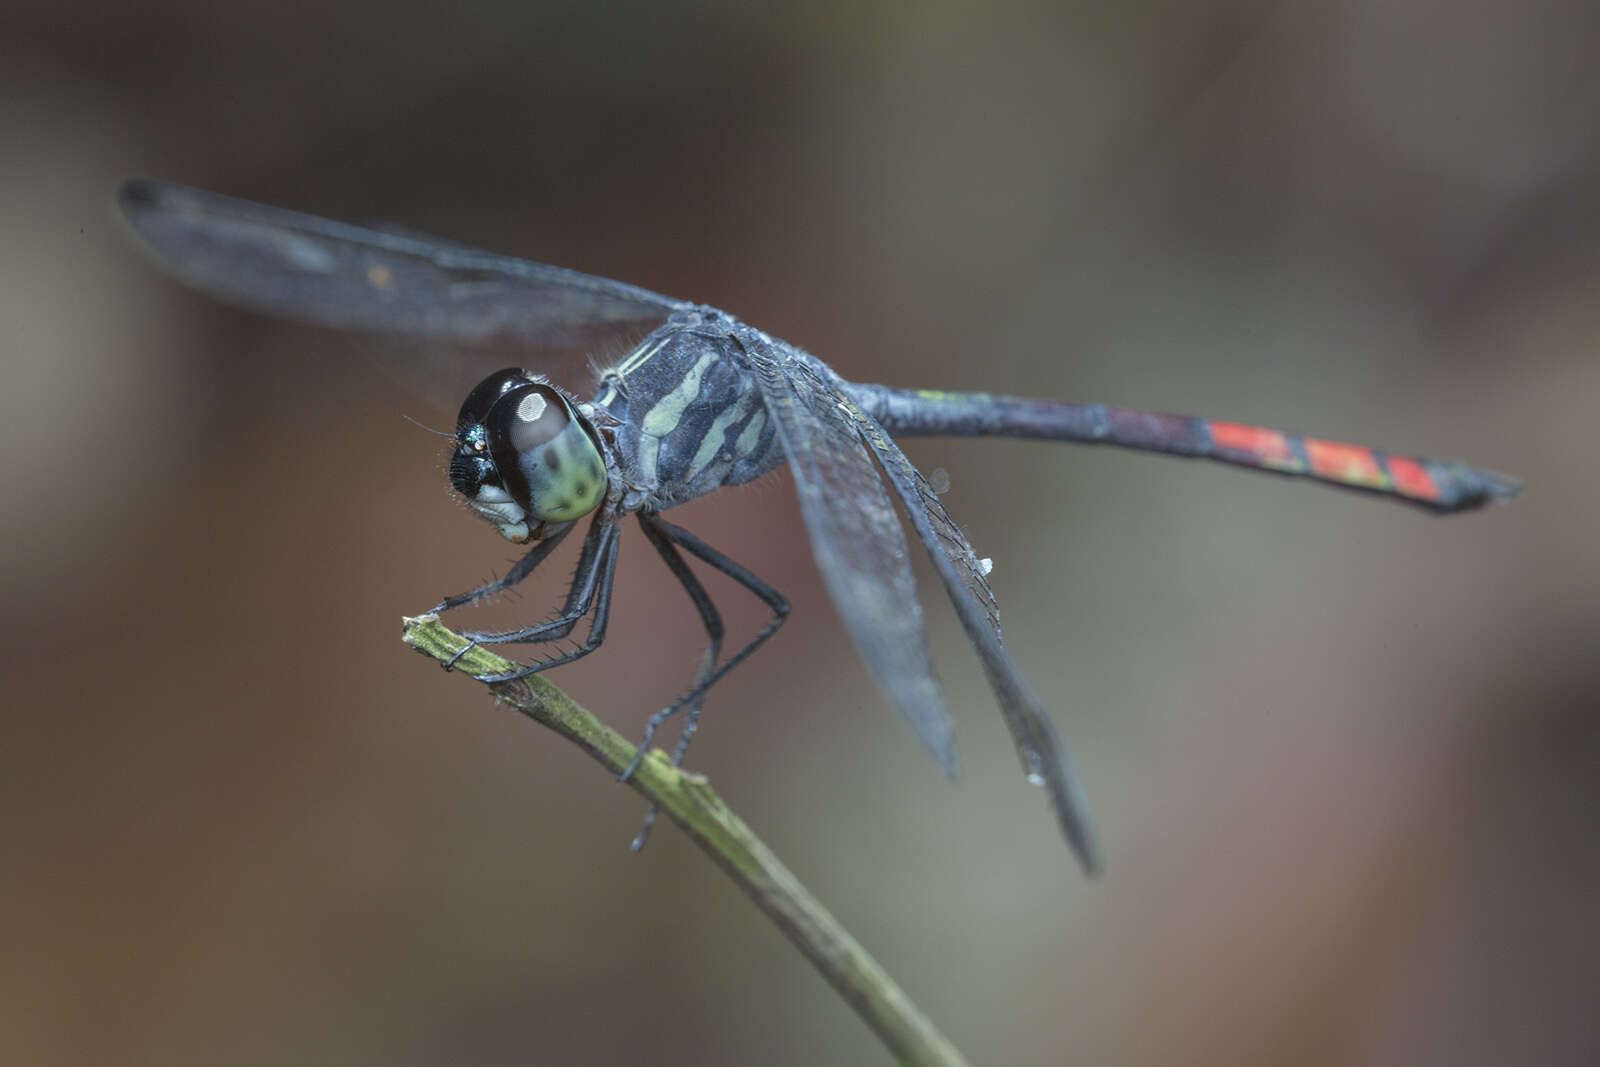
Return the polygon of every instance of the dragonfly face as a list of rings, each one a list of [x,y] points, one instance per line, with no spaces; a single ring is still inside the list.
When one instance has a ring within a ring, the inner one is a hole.
[[[464,402],[457,420],[456,447],[449,466],[449,481],[475,512],[496,526],[503,536],[516,543],[542,540],[593,511],[606,496],[607,480],[595,430],[562,393],[526,370],[511,368],[494,373],[473,389]]]

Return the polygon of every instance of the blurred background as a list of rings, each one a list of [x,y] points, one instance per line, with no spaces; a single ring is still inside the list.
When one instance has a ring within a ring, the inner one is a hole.
[[[423,399],[389,382],[344,338],[219,307],[160,276],[118,228],[110,204],[123,177],[160,177],[331,216],[374,218],[716,304],[871,382],[1040,394],[1248,421],[1503,469],[1528,481],[1513,505],[1445,520],[1374,500],[1178,460],[1019,442],[912,442],[913,460],[950,473],[946,504],[994,570],[1010,650],[1048,700],[1085,773],[1110,864],[1101,883],[1080,877],[1038,792],[1025,786],[980,672],[935,585],[923,588],[965,767],[952,787],[873,687],[821,593],[786,475],[686,507],[675,518],[785,590],[796,612],[776,641],[715,691],[690,758],[978,1064],[1574,1064],[1600,1062],[1599,504],[1593,448],[1600,326],[1600,8],[1581,2],[715,5],[119,3],[11,1],[0,16],[0,289],[4,556],[0,1059],[15,1064],[876,1063],[887,1059],[865,1026],[671,825],[630,855],[642,803],[573,750],[402,647],[398,619],[502,570],[516,551],[450,499],[440,443],[401,417],[448,426],[458,397]],[[700,645],[690,604],[630,528],[609,642],[553,680],[627,734],[689,682]],[[540,618],[560,593],[563,562],[490,616]],[[713,582],[734,628],[758,626],[760,606]]]

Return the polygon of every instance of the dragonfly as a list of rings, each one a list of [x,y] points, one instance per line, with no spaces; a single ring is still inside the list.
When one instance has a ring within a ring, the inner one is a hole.
[[[1091,876],[1102,867],[1081,779],[1043,701],[1004,647],[989,570],[897,441],[918,436],[1001,437],[1115,445],[1302,478],[1444,513],[1464,512],[1516,494],[1517,480],[1458,462],[1419,458],[1227,421],[982,393],[931,391],[849,381],[816,356],[717,309],[589,274],[480,250],[391,226],[344,223],[169,183],[132,179],[119,192],[120,214],[153,257],[184,283],[246,308],[331,327],[464,346],[582,347],[625,331],[642,340],[600,375],[598,390],[587,400],[520,366],[496,371],[472,388],[459,409],[448,479],[467,506],[527,552],[500,578],[436,604],[435,613],[476,604],[526,580],[586,518],[577,565],[558,614],[518,629],[464,632],[473,643],[543,645],[549,653],[489,682],[543,671],[593,653],[606,637],[623,521],[630,515],[693,603],[708,639],[692,688],[648,719],[640,754],[671,715],[685,713],[672,761],[681,765],[708,690],[770,639],[790,612],[779,591],[727,555],[664,517],[673,507],[788,466],[822,581],[869,672],[947,774],[956,772],[953,730],[933,668],[901,513],[924,549],[988,680],[1029,782],[1044,788],[1064,838]],[[761,629],[726,657],[722,616],[685,556],[733,579],[771,613]],[[574,647],[568,640],[588,618],[587,634]]]

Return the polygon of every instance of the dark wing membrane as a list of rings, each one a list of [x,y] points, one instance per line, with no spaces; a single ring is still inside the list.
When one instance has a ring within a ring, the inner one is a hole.
[[[189,284],[232,302],[261,311],[330,326],[478,343],[510,339],[536,344],[580,346],[630,328],[642,333],[666,318],[682,302],[623,283],[440,241],[397,229],[374,229],[330,220],[172,184],[135,179],[122,186],[118,202],[124,218],[159,261]]]
[[[944,585],[970,641],[974,645],[1013,738],[1029,780],[1046,788],[1063,834],[1088,874],[1099,874],[1101,861],[1081,779],[1042,701],[1008,655],[1001,641],[996,602],[982,567],[964,535],[947,514],[928,482],[873,418],[860,410],[852,400],[840,399],[863,429],[864,437],[884,469]]]
[[[953,732],[932,666],[903,528],[876,466],[853,421],[841,410],[836,389],[813,375],[809,367],[773,346],[751,342],[746,348],[767,408],[792,470],[809,539],[825,585],[856,646],[888,697],[901,711],[948,774],[956,770]]]

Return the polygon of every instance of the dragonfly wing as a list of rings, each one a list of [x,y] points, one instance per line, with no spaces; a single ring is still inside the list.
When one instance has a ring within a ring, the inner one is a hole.
[[[1045,787],[1063,833],[1085,870],[1092,875],[1101,872],[1101,862],[1082,782],[1043,702],[1010,658],[1001,641],[997,605],[983,567],[960,528],[950,519],[929,483],[872,417],[846,397],[841,402],[848,408],[901,501],[914,529],[924,544],[968,636],[976,650],[1011,733],[1029,780]]]
[[[123,185],[117,202],[125,219],[157,259],[190,285],[253,309],[330,326],[483,344],[506,339],[545,345],[584,345],[630,329],[639,334],[662,322],[681,302],[649,291],[599,277],[483,251],[393,228],[373,228],[343,223],[172,184],[135,179]]]
[[[931,662],[905,534],[875,463],[854,422],[841,407],[837,390],[800,361],[768,343],[745,343],[765,403],[792,470],[809,539],[825,585],[858,650],[889,698],[901,711],[948,774],[956,770],[953,733]]]

